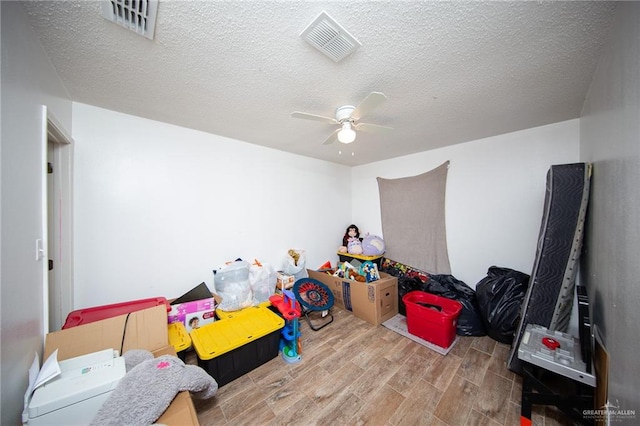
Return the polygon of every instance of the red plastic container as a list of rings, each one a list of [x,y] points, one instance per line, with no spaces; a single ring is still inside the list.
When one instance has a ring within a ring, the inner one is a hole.
[[[62,328],[65,329],[81,325],[90,323],[109,318],[157,306],[166,305],[168,313],[171,308],[169,302],[163,297],[143,299],[113,304],[94,307],[77,310],[69,313]]]
[[[462,309],[462,305],[460,302],[425,292],[419,291],[411,291],[403,296],[403,301],[406,308],[406,312],[408,332],[440,347],[447,348],[452,344],[455,338],[457,319]]]

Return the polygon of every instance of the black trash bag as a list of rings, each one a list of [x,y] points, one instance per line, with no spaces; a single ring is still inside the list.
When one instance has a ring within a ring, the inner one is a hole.
[[[522,305],[528,288],[530,278],[528,274],[502,267],[493,266],[488,269],[487,276],[476,284],[476,294],[487,334],[496,341],[507,344],[511,344],[519,323]]]
[[[465,336],[485,336],[486,334],[474,290],[469,287],[463,282],[450,275],[433,275],[404,264],[386,258],[382,263],[380,270],[398,278],[399,313],[406,316],[406,307],[402,299],[404,295],[411,291],[418,290],[455,300],[461,303],[463,307],[457,321],[457,334]]]
[[[475,291],[463,282],[450,275],[440,274],[442,275],[429,275],[429,279],[422,290],[433,294],[458,301],[462,304],[462,310],[457,320],[457,327],[456,331],[457,335],[466,336],[484,336],[488,333],[486,333],[481,313]]]
[[[400,276],[398,279],[398,301],[399,313],[406,316],[406,306],[403,300],[404,295],[410,292],[415,290],[424,291],[426,284],[421,280],[417,277],[407,277]]]
[[[396,277],[398,280],[398,299],[399,313],[406,316],[406,307],[403,301],[403,296],[411,291],[418,290],[424,291],[425,282],[416,275],[407,274],[406,271],[383,262],[380,271]],[[426,273],[424,273],[425,279],[426,277]]]

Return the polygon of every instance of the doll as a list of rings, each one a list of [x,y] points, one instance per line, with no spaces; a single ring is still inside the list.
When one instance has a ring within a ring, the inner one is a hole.
[[[348,250],[350,242],[352,246],[354,246],[361,242],[360,237],[359,229],[355,224],[351,224],[346,230],[342,242],[342,246],[340,246],[339,251],[341,253],[352,253]]]

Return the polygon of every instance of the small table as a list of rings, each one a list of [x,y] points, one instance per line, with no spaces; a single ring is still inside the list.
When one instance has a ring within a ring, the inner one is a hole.
[[[565,414],[581,424],[592,425],[594,420],[582,416],[583,410],[592,409],[596,381],[590,359],[588,366],[582,359],[579,341],[574,336],[557,331],[550,331],[546,328],[538,325],[528,324],[518,348],[518,358],[523,361],[523,376],[521,410],[521,426],[530,426],[532,405],[553,405],[557,407]]]

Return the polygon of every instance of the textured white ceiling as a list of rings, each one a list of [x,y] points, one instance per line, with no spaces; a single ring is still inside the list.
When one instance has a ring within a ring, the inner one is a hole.
[[[563,2],[297,1],[160,1],[154,40],[149,40],[101,18],[99,1],[25,2],[24,7],[46,51],[74,101],[187,127],[255,144],[348,165],[357,165],[579,117],[601,48],[607,36],[615,2]],[[384,92],[389,100],[361,121],[394,127],[393,133],[382,135],[359,132],[354,144],[321,145],[334,128],[331,124],[291,118],[290,113],[295,110],[333,117],[336,106],[359,103],[370,91]],[[356,52],[337,64],[302,40],[299,33],[324,9],[363,44]]]

